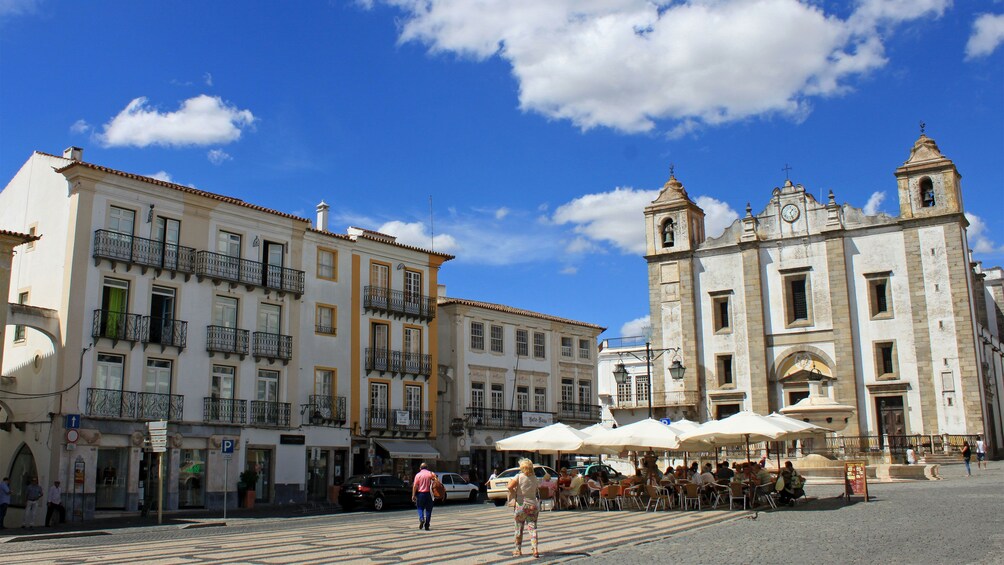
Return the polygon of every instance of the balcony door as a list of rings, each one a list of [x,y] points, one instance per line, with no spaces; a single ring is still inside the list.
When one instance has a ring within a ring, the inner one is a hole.
[[[389,288],[390,284],[389,279],[389,266],[385,264],[375,263],[371,263],[370,276],[370,288],[369,292],[371,303],[374,307],[385,309],[389,306]]]
[[[107,390],[121,391],[123,384],[123,376],[124,358],[118,355],[98,354],[97,359],[97,368],[95,382],[95,388]]]
[[[420,429],[422,424],[422,387],[415,385],[405,385],[405,408],[408,412],[409,424],[409,428]]]
[[[263,264],[262,284],[266,287],[279,289],[283,288],[283,277],[284,245],[280,243],[265,240],[263,247]]]
[[[387,429],[388,407],[388,385],[385,383],[370,383],[369,416],[369,429]]]
[[[223,365],[213,365],[211,380],[211,388],[210,395],[212,399],[210,406],[210,416],[213,420],[230,421],[236,421],[234,417],[235,413],[233,402],[235,389],[235,367]]]
[[[238,304],[238,299],[230,297],[216,296],[214,301],[213,314],[213,325],[230,329],[237,329]]]
[[[281,326],[281,306],[277,305],[263,303],[259,305],[258,331],[271,334],[279,334]]]
[[[405,270],[404,279],[404,301],[405,311],[410,314],[420,314],[422,294],[422,273],[418,271]]]
[[[116,339],[126,338],[126,329],[129,292],[129,281],[110,278],[105,278],[103,282],[101,311],[101,336]]]
[[[178,254],[180,238],[180,221],[178,220],[157,216],[153,232],[152,238],[160,244],[157,247],[159,262],[162,266],[171,269],[177,269],[179,259]]]
[[[422,330],[419,328],[409,327],[405,327],[403,331],[403,337],[405,372],[412,374],[423,374],[422,367]]]
[[[155,359],[148,359],[147,364],[143,391],[147,393],[162,394],[166,395],[171,393],[171,376],[172,362],[169,360]]]
[[[153,286],[152,288],[149,327],[149,343],[174,344],[174,326],[173,322],[175,314],[175,289],[165,287]]]
[[[240,275],[240,266],[241,246],[242,240],[241,235],[223,231],[219,231],[217,235],[217,253],[220,255],[218,268],[212,270],[219,276],[226,279],[236,281],[241,280]]]
[[[389,369],[389,325],[382,323],[373,323],[371,326],[371,368],[380,371],[385,371]]]

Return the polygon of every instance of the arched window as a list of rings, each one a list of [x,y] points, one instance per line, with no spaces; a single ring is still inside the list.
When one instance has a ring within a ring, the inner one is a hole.
[[[921,199],[923,207],[931,207],[935,206],[935,194],[932,180],[928,177],[923,177],[919,183]]]
[[[30,448],[26,445],[22,445],[13,460],[9,476],[10,480],[11,496],[11,506],[25,506],[26,497],[25,493],[28,485],[31,481],[32,477],[38,477],[34,458]]]
[[[675,226],[672,219],[667,219],[663,224],[661,229],[662,239],[662,246],[667,248],[675,246]]]

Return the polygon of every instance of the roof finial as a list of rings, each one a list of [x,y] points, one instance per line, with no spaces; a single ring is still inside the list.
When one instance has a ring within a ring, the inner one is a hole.
[[[670,166],[670,177],[672,178],[674,177],[675,165],[676,164],[671,163]]]
[[[747,202],[746,209],[745,207],[746,215],[747,217],[751,216],[751,207],[750,202]]]
[[[925,132],[926,124],[922,119],[919,123],[920,129],[920,134],[925,136]]]
[[[786,180],[790,180],[789,176],[789,172],[791,169],[791,167],[786,163],[782,170],[785,172],[786,176]]]

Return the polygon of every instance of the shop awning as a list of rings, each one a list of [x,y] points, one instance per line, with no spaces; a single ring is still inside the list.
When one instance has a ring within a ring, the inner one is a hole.
[[[411,440],[373,439],[377,444],[388,452],[390,458],[399,459],[429,459],[438,460],[440,457],[440,453],[430,442]]]

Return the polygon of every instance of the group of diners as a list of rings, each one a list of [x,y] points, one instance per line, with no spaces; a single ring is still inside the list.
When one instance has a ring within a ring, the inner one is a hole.
[[[610,486],[617,486],[620,500],[634,498],[640,502],[639,507],[645,505],[652,496],[667,495],[674,499],[683,497],[695,488],[702,501],[716,506],[723,500],[728,500],[730,493],[741,491],[746,499],[744,506],[755,507],[763,500],[770,499],[771,505],[793,505],[795,500],[805,495],[803,478],[788,460],[778,472],[771,472],[760,462],[737,462],[731,465],[725,460],[714,466],[709,462],[702,467],[695,461],[689,466],[668,467],[664,473],[652,468],[645,470],[638,468],[635,474],[620,481],[611,481],[604,471],[595,471],[584,477],[575,469],[562,468],[558,477],[545,476],[540,485],[542,499],[553,501],[554,509],[568,509],[576,507],[596,506]]]

